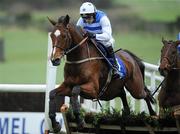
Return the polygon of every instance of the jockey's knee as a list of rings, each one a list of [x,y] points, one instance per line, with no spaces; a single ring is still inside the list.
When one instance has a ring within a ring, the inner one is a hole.
[[[74,86],[72,90],[72,96],[78,96],[80,93],[80,86]]]
[[[54,89],[55,90],[51,90],[49,94],[49,98],[52,99],[54,99],[56,95],[56,90]]]

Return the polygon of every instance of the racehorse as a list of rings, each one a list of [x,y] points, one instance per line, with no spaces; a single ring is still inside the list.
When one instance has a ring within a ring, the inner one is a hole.
[[[56,96],[69,96],[73,111],[78,127],[79,128],[83,128],[85,122],[80,116],[80,105],[78,101],[78,94],[84,98],[89,99],[103,100],[108,101],[116,97],[121,97],[123,104],[124,109],[130,113],[130,110],[127,101],[125,92],[124,87],[128,90],[133,97],[137,99],[145,99],[151,116],[156,114],[152,108],[151,103],[155,102],[153,98],[150,94],[149,91],[145,85],[144,80],[144,71],[145,67],[140,58],[139,58],[132,53],[126,50],[121,50],[116,53],[117,56],[121,57],[126,66],[127,73],[124,79],[114,79],[112,78],[110,83],[108,83],[107,88],[103,90],[109,78],[110,70],[111,70],[102,54],[98,51],[96,45],[88,37],[84,37],[84,31],[79,27],[70,22],[70,17],[67,15],[59,18],[57,22],[49,18],[49,20],[53,26],[53,29],[50,35],[52,40],[52,53],[51,58],[52,64],[56,66],[60,64],[61,59],[66,55],[66,62],[64,68],[64,80],[61,85],[50,92],[49,112],[49,116],[51,120],[54,131],[59,131],[60,127],[58,123],[55,119],[55,114],[56,110],[55,106],[56,104],[55,100]]]
[[[163,115],[164,110],[169,108],[170,109],[176,106],[180,105],[180,56],[177,48],[180,43],[180,41],[171,41],[173,40],[168,41],[163,39],[162,38],[163,46],[161,50],[161,58],[159,67],[159,71],[161,75],[165,77],[163,82],[158,96],[159,101],[160,113],[158,114]]]

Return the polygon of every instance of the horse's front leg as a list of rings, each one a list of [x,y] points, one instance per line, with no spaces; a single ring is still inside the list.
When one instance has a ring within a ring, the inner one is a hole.
[[[73,113],[75,117],[76,121],[77,124],[79,129],[83,128],[85,124],[85,122],[83,118],[81,118],[80,111],[80,104],[78,100],[78,97],[80,93],[80,88],[81,90],[80,86],[74,86],[72,90],[72,95],[70,99],[73,111]]]
[[[90,96],[88,97],[97,98],[97,91],[94,89],[99,89],[97,88],[98,86],[99,85],[94,82],[90,82],[79,86],[72,87],[74,88],[72,90],[71,103],[73,111],[74,114],[77,122],[78,128],[81,129],[84,127],[85,123],[84,119],[81,117],[80,112],[80,104],[78,100],[78,95],[79,95],[81,91],[87,94],[88,95]]]
[[[63,83],[60,87],[56,88],[55,89],[50,91],[49,98],[50,99],[49,102],[49,117],[51,121],[53,130],[55,134],[56,133],[59,132],[61,130],[61,126],[60,125],[56,120],[56,110],[57,112],[56,107],[56,96],[60,95],[60,96],[64,97],[65,96],[70,96],[71,91],[70,88],[66,87]]]

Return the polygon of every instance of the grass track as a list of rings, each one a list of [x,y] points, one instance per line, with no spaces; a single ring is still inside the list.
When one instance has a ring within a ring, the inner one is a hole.
[[[5,31],[3,35],[5,40],[5,54],[6,62],[0,63],[0,83],[45,83],[46,78],[46,69],[47,47],[47,33],[37,30],[33,28],[21,29],[17,29],[16,27],[12,27],[12,28]],[[147,33],[124,33],[120,34],[116,34],[114,35],[116,42],[116,49],[120,48],[124,48],[130,50],[145,61],[152,63],[157,64],[160,55],[161,41],[161,35],[150,35]],[[57,82],[62,81],[63,71],[63,66],[58,66]],[[175,34],[174,36],[170,35],[163,35],[169,39],[175,39]]]

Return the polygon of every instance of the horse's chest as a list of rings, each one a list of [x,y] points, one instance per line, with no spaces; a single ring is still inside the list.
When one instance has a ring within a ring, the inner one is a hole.
[[[164,83],[161,90],[159,94],[159,98],[160,106],[164,107],[168,107],[176,105],[179,105],[180,103],[180,83],[179,83],[176,81],[172,82],[166,81],[165,85]]]
[[[85,83],[89,80],[89,76],[86,76],[88,75],[84,73],[81,71],[77,71],[79,70],[73,71],[72,70],[65,73],[65,81],[68,83],[75,85]]]

